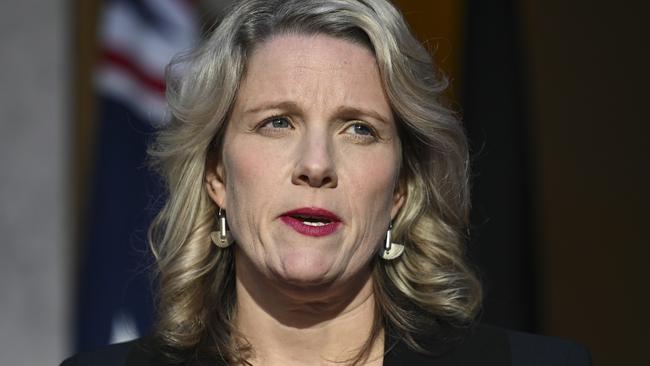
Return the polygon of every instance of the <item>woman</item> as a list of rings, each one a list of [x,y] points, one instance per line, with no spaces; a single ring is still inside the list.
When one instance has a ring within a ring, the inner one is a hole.
[[[159,284],[159,319],[152,337],[72,359],[68,363],[148,365],[182,364],[279,365],[424,365],[525,364],[527,358],[554,364],[588,364],[586,352],[568,343],[472,325],[482,298],[480,285],[464,261],[463,250],[469,205],[467,142],[457,116],[440,101],[446,83],[433,66],[429,55],[410,33],[400,13],[385,0],[294,0],[284,1],[251,0],[239,2],[198,50],[176,63],[184,68],[179,78],[169,80],[168,98],[174,121],[160,133],[150,152],[169,189],[169,199],[151,228],[151,242],[157,259]]]

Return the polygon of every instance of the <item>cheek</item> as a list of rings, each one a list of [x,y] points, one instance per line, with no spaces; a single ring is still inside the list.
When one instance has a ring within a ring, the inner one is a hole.
[[[237,147],[237,140],[235,140],[225,152],[225,164],[227,175],[227,184],[231,189],[240,186],[245,186],[258,179],[259,179],[259,175],[263,173],[263,169],[264,161],[258,157],[260,156],[254,153],[253,150],[244,146]]]
[[[374,154],[366,156],[357,154],[358,160],[350,161],[346,170],[350,179],[350,201],[360,210],[374,219],[384,219],[389,220],[396,186],[398,170],[398,165],[395,154],[385,152],[382,154]]]
[[[229,144],[224,150],[224,164],[226,175],[226,189],[228,222],[231,230],[237,239],[239,239],[240,234],[244,232],[243,227],[245,224],[248,213],[246,210],[255,200],[254,185],[250,182],[261,181],[259,174],[264,171],[261,168],[262,164],[257,157],[245,148],[233,148],[237,144]]]
[[[283,161],[284,157],[277,156],[277,149],[271,149],[247,137],[232,138],[224,149],[224,163],[226,175],[226,192],[228,207],[229,223],[234,234],[254,231],[257,220],[261,219],[260,214],[266,212],[269,205],[280,191],[279,185],[281,184],[283,167],[277,163]]]
[[[224,150],[225,152],[225,162],[228,184],[232,186],[250,186],[263,188],[278,181],[288,158],[290,154],[286,146],[270,141],[265,141],[254,136],[246,135],[242,136],[233,136]]]
[[[347,156],[355,156],[355,159],[348,158],[345,168],[349,188],[347,194],[349,205],[352,209],[356,226],[354,233],[350,238],[354,243],[350,245],[358,246],[358,253],[352,261],[364,261],[375,252],[383,241],[390,222],[398,171],[397,154],[391,150],[370,154],[347,154]]]

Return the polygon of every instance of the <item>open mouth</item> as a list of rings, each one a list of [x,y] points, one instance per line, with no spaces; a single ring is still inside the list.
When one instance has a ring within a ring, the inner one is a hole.
[[[315,216],[297,215],[292,215],[290,216],[300,221],[304,224],[310,226],[318,227],[320,226],[324,226],[332,223],[332,220],[331,220],[327,218]]]
[[[320,208],[301,208],[284,213],[281,217],[282,221],[300,234],[311,236],[323,236],[328,235],[336,231],[341,224],[341,220],[338,216],[331,212]]]

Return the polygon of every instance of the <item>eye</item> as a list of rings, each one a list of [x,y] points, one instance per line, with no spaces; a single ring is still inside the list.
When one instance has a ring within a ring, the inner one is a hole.
[[[275,128],[280,129],[291,128],[291,124],[288,118],[280,116],[274,116],[264,121],[263,125],[260,127],[265,128]]]
[[[378,137],[374,129],[366,124],[358,122],[356,122],[346,127],[345,133],[352,135],[355,138],[366,140],[374,140]]]
[[[273,137],[279,137],[284,136],[292,130],[295,129],[289,117],[281,116],[274,116],[268,118],[264,120],[256,127],[256,131],[261,134],[266,136]]]
[[[365,125],[358,123],[356,123],[350,127],[353,129],[354,133],[361,135],[373,135],[373,133],[372,129]]]

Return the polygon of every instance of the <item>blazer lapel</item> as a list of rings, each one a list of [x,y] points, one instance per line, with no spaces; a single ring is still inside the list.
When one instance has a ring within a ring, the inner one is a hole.
[[[384,366],[400,366],[404,365],[413,366],[461,366],[453,360],[452,354],[452,345],[441,341],[436,337],[431,337],[425,340],[421,344],[429,350],[432,354],[425,354],[414,351],[393,331],[390,329],[386,333],[385,343],[387,350],[384,357]]]
[[[392,331],[387,332],[385,343],[388,349],[384,357],[384,366],[400,366],[404,365],[413,366],[511,366],[510,345],[507,333],[503,330],[497,328],[482,326],[477,326],[472,329],[462,330],[454,336],[450,336],[447,340],[440,336],[433,335],[419,340],[420,344],[432,354],[422,354],[411,349]]]

